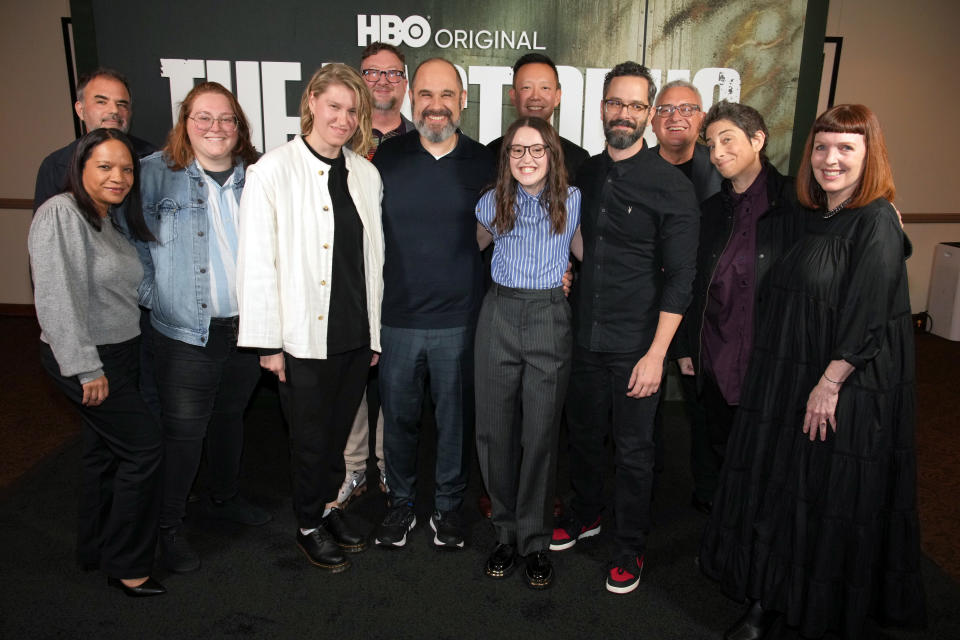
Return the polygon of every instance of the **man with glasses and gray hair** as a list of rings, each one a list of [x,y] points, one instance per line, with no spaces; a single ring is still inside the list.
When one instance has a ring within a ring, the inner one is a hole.
[[[606,577],[606,590],[625,594],[637,588],[643,565],[646,540],[651,524],[650,511],[654,461],[654,423],[667,350],[690,299],[695,269],[700,213],[691,181],[644,149],[643,135],[657,89],[647,68],[634,62],[623,62],[605,76],[601,113],[607,149],[583,163],[575,180],[583,195],[581,226],[584,253],[574,310],[575,326],[573,361],[567,399],[571,483],[574,494],[567,515],[558,523],[551,540],[550,550],[564,550],[600,532],[606,457],[605,436],[609,434],[615,446],[614,532],[616,549]]]

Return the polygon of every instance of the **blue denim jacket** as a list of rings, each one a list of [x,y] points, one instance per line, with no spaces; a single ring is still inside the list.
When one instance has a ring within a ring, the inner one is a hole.
[[[199,346],[205,346],[209,332],[210,277],[206,270],[209,262],[208,237],[207,187],[205,177],[194,162],[178,172],[169,168],[161,151],[142,159],[140,183],[145,221],[157,240],[149,243],[135,242],[144,270],[144,278],[139,289],[139,303],[151,309],[151,325],[166,337]],[[245,176],[245,168],[242,163],[235,166],[233,177],[238,201],[242,192]]]

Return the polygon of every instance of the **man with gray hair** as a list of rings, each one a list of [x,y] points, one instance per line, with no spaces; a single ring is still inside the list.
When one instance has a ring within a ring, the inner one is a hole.
[[[128,133],[132,114],[132,100],[126,78],[120,72],[107,68],[99,68],[91,73],[81,76],[77,88],[77,100],[74,106],[77,115],[83,124],[86,133],[98,128],[115,128]],[[34,211],[48,199],[64,190],[69,162],[76,146],[77,139],[69,144],[51,153],[42,162],[37,175],[35,188]],[[148,142],[128,134],[136,152],[141,158],[156,151],[156,147]]]
[[[702,202],[720,190],[721,177],[710,162],[709,151],[705,146],[698,144],[704,114],[700,92],[693,84],[685,80],[674,80],[664,85],[657,95],[650,125],[660,144],[650,150],[680,170],[693,182],[697,195],[698,202]]]

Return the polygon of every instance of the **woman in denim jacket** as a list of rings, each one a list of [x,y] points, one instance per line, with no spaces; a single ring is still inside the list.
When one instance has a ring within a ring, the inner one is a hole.
[[[161,563],[169,570],[182,573],[198,569],[201,560],[180,532],[187,498],[199,465],[205,437],[212,493],[205,505],[209,515],[249,525],[265,524],[272,516],[239,497],[237,484],[243,440],[243,412],[260,376],[257,353],[237,348],[238,309],[235,280],[238,241],[237,212],[247,165],[257,160],[246,118],[234,95],[220,84],[207,82],[195,86],[182,102],[179,116],[162,151],[143,159],[141,188],[145,218],[157,241],[137,244],[145,277],[140,288],[140,304],[151,309],[151,323],[155,331],[156,372],[161,401],[164,442],[163,500],[160,521]]]

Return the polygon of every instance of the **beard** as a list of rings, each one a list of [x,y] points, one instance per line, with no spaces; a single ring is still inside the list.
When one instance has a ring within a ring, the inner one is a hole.
[[[392,111],[396,107],[397,101],[397,97],[391,97],[388,101],[380,102],[374,100],[373,105],[374,109],[380,111]]]
[[[604,133],[607,143],[612,147],[616,149],[627,149],[638,141],[642,136],[647,123],[646,119],[641,122],[635,123],[629,120],[617,119],[604,122]],[[632,127],[632,131],[628,132],[617,131],[613,130],[614,126]]]
[[[424,110],[419,117],[414,123],[417,130],[422,136],[432,143],[439,143],[444,141],[454,134],[460,123],[459,120],[454,120],[452,112],[448,109],[437,109],[435,110]],[[438,130],[427,123],[426,118],[430,116],[445,116],[448,123]]]

